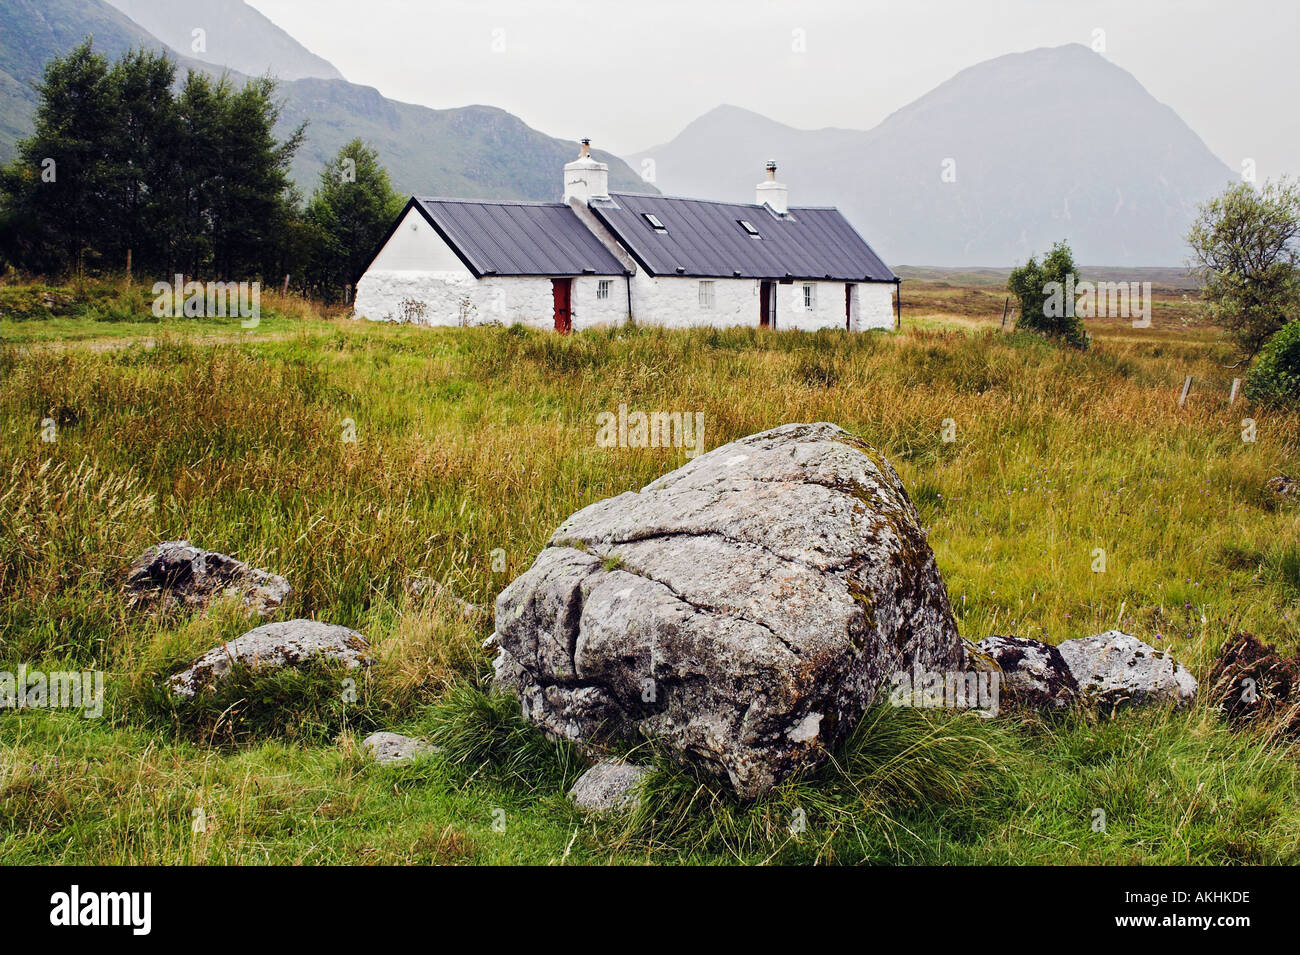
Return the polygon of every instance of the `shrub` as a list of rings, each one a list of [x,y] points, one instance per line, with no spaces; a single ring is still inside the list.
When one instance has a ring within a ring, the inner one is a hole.
[[[1062,338],[1069,344],[1079,348],[1087,348],[1087,335],[1081,318],[1074,313],[1074,303],[1066,289],[1072,290],[1079,276],[1068,243],[1057,242],[1040,264],[1034,256],[1012,271],[1008,280],[1008,289],[1019,300],[1020,314],[1016,322],[1016,330],[1030,330],[1054,339]]]
[[[15,321],[42,320],[66,313],[72,303],[73,296],[65,290],[40,285],[0,287],[0,319]]]
[[[1296,407],[1300,405],[1300,320],[1293,320],[1278,331],[1269,339],[1248,375],[1245,392],[1250,399],[1265,404]]]

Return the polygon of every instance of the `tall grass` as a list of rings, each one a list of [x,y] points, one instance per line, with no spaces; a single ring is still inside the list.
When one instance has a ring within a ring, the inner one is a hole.
[[[211,756],[177,727],[158,727],[146,693],[155,676],[250,626],[234,609],[143,617],[127,610],[117,591],[123,568],[158,540],[183,537],[288,577],[296,592],[281,612],[358,628],[375,644],[374,708],[365,725],[327,718],[288,730],[305,748],[290,776],[333,780],[353,798],[371,785],[367,771],[327,756],[321,740],[389,721],[447,735],[443,767],[420,770],[445,823],[411,843],[473,859],[538,858],[522,841],[495,842],[457,824],[450,806],[506,799],[538,829],[542,854],[563,851],[569,836],[528,813],[555,813],[571,766],[538,769],[537,758],[465,751],[466,727],[500,726],[463,689],[484,673],[487,629],[441,599],[408,597],[403,582],[416,575],[444,581],[461,596],[485,604],[532,561],[555,526],[584,504],[641,486],[686,460],[683,450],[597,448],[597,414],[616,409],[704,412],[707,448],[788,421],[834,420],[878,447],[896,465],[919,507],[965,637],[1008,632],[1056,641],[1120,626],[1202,670],[1228,634],[1245,629],[1292,650],[1300,636],[1296,508],[1262,489],[1267,477],[1296,470],[1300,416],[1228,404],[1228,353],[1212,340],[1170,331],[1100,329],[1090,352],[1061,351],[1025,336],[940,330],[865,335],[608,329],[563,338],[516,328],[433,330],[343,323],[283,304],[282,324],[250,338],[238,327],[184,326],[121,337],[114,347],[45,347],[39,333],[0,348],[0,665],[47,660],[110,671],[111,726],[75,733],[126,748],[168,746],[176,765],[234,766],[273,758],[259,748]],[[1205,714],[1029,730],[907,721],[883,716],[814,781],[795,781],[758,807],[739,807],[705,781],[665,768],[639,820],[570,846],[590,858],[767,859],[796,804],[819,819],[820,838],[790,841],[777,859],[936,861],[957,859],[1173,857],[1151,834],[1168,816],[1156,811],[1112,852],[1069,837],[1057,819],[1040,828],[1034,800],[1062,798],[1041,767],[1090,779],[1087,741],[1104,735],[1113,771],[1095,784],[1118,786],[1132,805],[1157,796],[1152,779],[1128,780],[1119,753],[1164,767],[1173,750],[1237,807],[1260,797],[1236,774],[1214,783],[1210,769],[1246,759],[1250,741],[1224,735]],[[0,716],[0,739],[21,760],[60,749],[44,716]],[[115,830],[126,820],[105,801],[90,813],[121,859],[175,858],[176,846],[133,842]],[[7,822],[34,834],[54,797],[20,773]],[[1227,825],[1206,820],[1184,847],[1191,857],[1249,858]],[[1298,818],[1265,798],[1261,855],[1285,856]],[[269,837],[256,827],[230,830],[205,859],[245,858]],[[139,803],[177,798],[167,773],[140,784]],[[1282,792],[1295,785],[1287,763],[1268,763],[1267,775]],[[443,713],[479,714],[458,729],[425,711],[440,699]],[[1193,825],[1199,811],[1180,784],[1173,791]],[[1197,382],[1185,408],[1176,402],[1185,375]],[[1242,441],[1242,418],[1256,418],[1257,441]],[[45,420],[54,421],[55,441],[41,440]],[[0,322],[6,342],[19,323]],[[941,440],[949,418],[956,440]]]

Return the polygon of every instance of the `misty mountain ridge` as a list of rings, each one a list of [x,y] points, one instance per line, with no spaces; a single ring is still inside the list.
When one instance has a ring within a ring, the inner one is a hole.
[[[737,106],[720,106],[692,122],[670,143],[627,157],[634,169],[651,158],[658,188],[672,194],[750,202],[767,160],[776,159],[792,205],[837,205],[890,264],[1000,265],[1018,261],[1068,238],[1078,261],[1111,265],[1175,265],[1186,257],[1183,237],[1199,203],[1219,192],[1233,179],[1233,173],[1169,107],[1156,101],[1131,74],[1080,44],[1006,55],[972,66],[894,113],[870,130],[839,129],[799,130]]]
[[[164,44],[197,60],[255,76],[269,73],[283,80],[308,78],[343,79],[342,75],[333,65],[305,48],[285,31],[243,0],[106,0],[113,6]],[[196,50],[195,30],[201,31],[202,48]]]
[[[277,98],[285,107],[275,132],[283,138],[304,119],[309,122],[305,141],[290,171],[303,193],[312,193],[324,164],[348,141],[358,136],[376,148],[398,192],[471,198],[558,199],[562,192],[561,165],[578,155],[578,142],[547,136],[501,108],[475,105],[451,109],[434,109],[387,99],[378,90],[339,79],[312,77],[281,81]],[[165,52],[178,61],[180,79],[189,68],[227,77],[240,84],[249,76],[227,64],[204,63],[170,47],[105,0],[0,0],[0,163],[12,160],[16,140],[30,133],[37,99],[30,85],[39,80],[48,58],[65,54],[90,35],[96,52],[112,59],[135,47]],[[246,20],[241,42],[249,49],[268,49],[283,42],[279,28],[259,14]],[[593,155],[610,164],[610,187],[648,191],[644,183],[615,155],[593,150]],[[212,41],[224,34],[209,28],[207,55],[216,58],[236,45]],[[113,0],[119,6],[139,9],[164,5],[150,0]],[[206,5],[194,0],[166,0],[189,13]],[[239,7],[256,14],[240,0],[220,0],[221,5]],[[189,50],[190,27],[184,27],[182,51]],[[255,39],[264,30],[265,43]]]

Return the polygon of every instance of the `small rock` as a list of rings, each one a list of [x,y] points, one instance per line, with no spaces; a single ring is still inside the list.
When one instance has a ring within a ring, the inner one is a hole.
[[[300,619],[263,625],[203,654],[189,667],[169,679],[173,695],[190,699],[201,689],[215,685],[228,675],[237,662],[253,669],[271,669],[319,660],[336,661],[351,669],[369,664],[369,645],[361,634],[348,628],[309,620]]]
[[[988,654],[997,663],[1003,674],[1001,686],[1002,702],[1036,708],[1060,709],[1072,704],[1078,692],[1078,685],[1068,665],[1057,647],[1028,638],[994,635],[979,641],[978,648]]]
[[[580,808],[590,812],[607,812],[635,808],[639,798],[637,790],[649,772],[649,768],[612,760],[600,760],[578,779],[568,794],[570,799]]]
[[[405,588],[409,596],[417,599],[427,594],[435,600],[441,600],[450,604],[460,612],[462,616],[472,621],[488,616],[489,608],[469,602],[460,597],[445,585],[435,580],[419,577],[410,577],[405,582]]]
[[[145,551],[128,569],[123,588],[137,606],[158,601],[193,607],[205,606],[220,595],[238,595],[251,611],[263,616],[269,615],[287,599],[292,589],[285,578],[250,566],[230,556],[201,549],[184,540],[164,542]]]
[[[388,765],[406,762],[424,754],[436,751],[435,747],[423,740],[391,732],[381,731],[372,734],[362,741],[362,747],[373,755],[379,765]]]
[[[1077,682],[1081,695],[1110,706],[1128,702],[1159,702],[1181,704],[1195,700],[1198,681],[1167,652],[1158,650],[1130,635],[1112,629],[1102,634],[1062,642],[1057,648]]]
[[[1300,654],[1288,659],[1281,656],[1275,647],[1265,644],[1250,634],[1240,634],[1224,643],[1210,670],[1206,683],[1209,703],[1224,714],[1230,724],[1238,727],[1254,723],[1275,723],[1288,738],[1300,738]]]
[[[1278,475],[1266,482],[1266,487],[1274,493],[1281,496],[1300,497],[1300,483],[1287,476]]]

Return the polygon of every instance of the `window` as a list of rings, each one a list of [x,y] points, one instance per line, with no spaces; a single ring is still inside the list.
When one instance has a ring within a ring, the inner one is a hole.
[[[699,282],[698,297],[699,307],[706,309],[713,309],[715,300],[714,293],[714,282],[710,280],[703,280]]]
[[[642,215],[649,224],[657,231],[662,232],[667,232],[666,227],[654,214],[648,213],[643,213]]]
[[[741,219],[736,221],[749,236],[756,238],[761,238],[758,230],[750,221]]]
[[[596,296],[598,300],[606,300],[610,297],[611,280],[599,280],[597,290],[597,294]]]
[[[810,311],[816,309],[816,288],[815,284],[809,283],[803,284],[803,305],[804,309]]]

